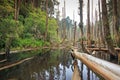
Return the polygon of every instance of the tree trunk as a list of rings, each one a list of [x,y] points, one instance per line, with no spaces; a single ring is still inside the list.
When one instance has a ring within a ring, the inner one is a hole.
[[[100,33],[100,43],[104,45],[105,45],[105,42],[103,34],[103,29],[101,16],[101,10],[100,12],[101,9],[100,4],[100,0],[98,0],[98,4],[99,12],[99,21]]]
[[[46,0],[46,30],[44,38],[44,40],[47,40],[48,26],[48,0]]]
[[[118,23],[120,22],[118,22],[118,18],[117,5],[117,0],[113,0],[113,11],[114,23],[115,35],[115,40],[117,44],[117,46],[119,46],[120,48],[120,35]]]
[[[111,36],[110,31],[108,20],[108,18],[107,14],[108,16],[107,11],[106,0],[102,0],[101,3],[102,1],[102,17],[104,29],[104,34],[107,44],[108,49],[109,51],[112,55],[116,55],[116,52],[114,48],[113,43]]]
[[[15,0],[14,3],[14,10],[15,8],[14,15],[14,19],[17,20],[17,0]]]
[[[15,7],[14,15],[14,19],[17,20],[18,20],[19,12],[21,1],[22,0],[15,0],[14,3],[14,9]]]
[[[92,11],[91,9],[92,13],[91,14],[92,18],[91,23],[92,21],[91,30],[91,40],[94,40],[94,32],[93,19],[93,0],[92,1]]]
[[[80,53],[76,51],[78,50],[74,49],[73,52],[74,54],[72,55],[76,56],[74,57],[82,61],[82,64],[83,62],[86,66],[87,64],[87,67],[94,71],[96,73],[103,77],[105,80],[119,80],[120,78],[120,74],[119,69],[120,71],[120,66],[106,61],[92,56],[84,53]]]
[[[88,47],[91,47],[91,40],[90,27],[90,1],[88,0],[87,9],[87,21],[88,19],[87,24],[87,35]]]
[[[97,43],[97,47],[100,47],[100,33],[99,28],[100,26],[98,24],[98,17],[97,10],[95,10],[95,16],[96,20],[95,18],[96,26],[96,37]]]
[[[10,38],[10,37],[6,39],[5,49],[6,59],[9,60],[10,54],[10,49],[12,38]]]
[[[79,27],[81,30],[81,38],[82,36],[81,42],[82,50],[87,53],[89,53],[86,49],[83,42],[84,35],[83,28],[83,0],[79,0],[80,8],[80,20]]]
[[[75,46],[76,42],[76,26],[77,28],[76,23],[75,21],[74,25],[75,23],[74,32],[74,41],[73,46]]]

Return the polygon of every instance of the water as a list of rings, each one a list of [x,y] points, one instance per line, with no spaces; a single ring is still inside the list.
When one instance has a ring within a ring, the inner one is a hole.
[[[0,80],[71,80],[73,72],[71,68],[73,61],[70,54],[69,55],[68,51],[64,50],[51,50],[41,55],[37,56],[33,59],[25,62],[19,65],[12,68],[6,70],[0,71]],[[81,72],[82,70],[83,80],[104,80],[100,78],[101,77],[97,75],[86,67],[83,63],[83,66],[82,64],[78,59],[78,65]]]

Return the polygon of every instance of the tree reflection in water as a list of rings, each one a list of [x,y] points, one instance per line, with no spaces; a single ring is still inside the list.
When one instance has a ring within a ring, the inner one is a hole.
[[[67,52],[69,51],[63,50],[49,50],[51,51],[44,52],[40,55],[35,57],[34,59],[27,61],[26,62],[14,67],[7,70],[1,71],[0,72],[0,79],[3,80],[10,80],[8,79],[15,80],[71,80],[73,72],[72,72],[71,68],[72,64],[72,60],[71,55]],[[87,80],[87,67],[78,60],[78,65],[82,73],[82,80]],[[95,78],[93,78],[97,75],[91,73],[89,74],[90,78],[89,80],[101,80],[97,77],[97,79]],[[91,77],[92,75],[93,77]]]

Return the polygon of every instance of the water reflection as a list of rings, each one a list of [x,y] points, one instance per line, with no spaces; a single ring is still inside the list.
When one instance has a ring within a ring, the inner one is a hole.
[[[1,71],[0,72],[0,80],[11,80],[9,79],[14,80],[71,80],[73,72],[71,68],[72,64],[72,62],[73,62],[70,54],[68,54],[68,51],[64,50],[51,50],[47,52],[46,52],[43,54],[39,56],[37,56],[33,59],[26,62],[18,66],[14,67],[13,68]],[[100,80],[100,78],[94,73],[90,70],[82,63],[78,60],[78,65],[81,71],[82,79],[83,80]]]

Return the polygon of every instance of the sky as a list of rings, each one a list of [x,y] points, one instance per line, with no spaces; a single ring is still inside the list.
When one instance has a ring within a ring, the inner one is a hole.
[[[78,12],[79,12],[78,7],[79,7],[79,0],[65,0],[66,3],[66,17],[69,16],[71,20],[72,19],[73,20],[73,13],[74,13],[74,20],[77,21],[78,24],[80,20],[79,19],[81,18],[79,17]],[[86,24],[86,20],[87,20],[87,2],[88,0],[83,0],[83,22],[84,22],[84,24]],[[95,15],[95,9],[97,9],[98,10],[98,6],[97,6],[98,0],[93,0],[93,20],[95,20],[94,14]],[[64,6],[64,0],[58,0],[60,2],[60,8],[59,9],[60,9],[60,15],[62,19],[62,8]],[[92,4],[92,0],[90,0],[90,5]],[[91,8],[92,6],[89,7]],[[89,14],[92,15],[92,14]],[[91,9],[90,10],[91,11]],[[90,12],[91,13],[91,12]],[[92,18],[91,19],[92,19]]]

